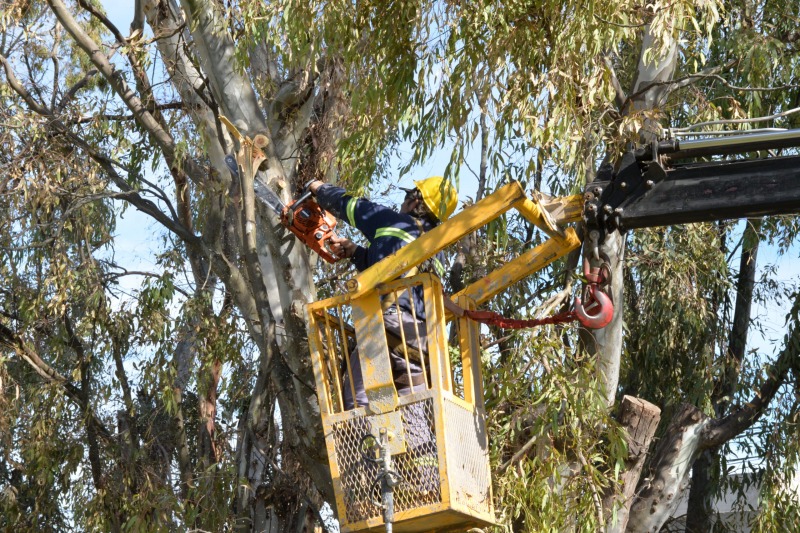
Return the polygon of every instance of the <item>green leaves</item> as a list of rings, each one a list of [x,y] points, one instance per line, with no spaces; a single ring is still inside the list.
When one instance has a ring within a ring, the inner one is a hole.
[[[43,117],[12,89],[3,72],[0,142],[0,321],[26,339],[48,365],[69,379],[70,391],[48,384],[12,352],[3,352],[0,428],[9,428],[11,454],[0,454],[0,485],[8,483],[10,459],[22,458],[27,476],[0,516],[30,529],[64,529],[65,516],[89,530],[225,529],[239,481],[232,449],[235,425],[219,424],[214,442],[201,439],[209,406],[221,405],[235,422],[254,396],[269,414],[247,427],[264,442],[242,444],[255,450],[285,434],[288,442],[312,442],[313,425],[272,427],[272,400],[301,397],[292,387],[308,382],[300,327],[280,324],[277,344],[296,350],[271,359],[293,369],[280,390],[255,389],[256,376],[275,376],[250,358],[255,345],[273,347],[272,339],[252,337],[267,325],[242,319],[256,287],[237,245],[241,196],[218,163],[231,148],[212,122],[220,107],[205,82],[211,66],[188,32],[157,32],[159,39],[182,39],[164,58],[158,44],[138,39],[115,44],[99,20],[78,9],[80,21],[172,140],[178,167],[165,169],[163,152],[67,35],[43,2],[11,2],[1,16],[8,49],[4,51],[31,99],[55,113]],[[290,146],[276,174],[336,176],[353,190],[367,190],[417,168],[442,150],[449,153],[438,171],[460,182],[464,195],[474,195],[470,161],[484,192],[511,179],[554,194],[579,192],[601,159],[615,156],[649,119],[668,126],[786,111],[796,100],[798,2],[678,0],[600,2],[592,0],[344,1],[303,0],[195,2],[194,6],[219,8],[219,31],[236,44],[235,68],[250,78],[276,147]],[[596,382],[594,362],[580,358],[574,329],[548,327],[521,333],[485,331],[487,390],[498,499],[503,521],[522,531],[598,530],[597,496],[616,491],[626,452],[621,431],[609,417]],[[734,274],[727,265],[735,229],[709,225],[637,233],[631,238],[624,302],[627,332],[622,387],[661,404],[690,400],[710,412],[714,381],[728,370],[722,354]],[[115,245],[119,190],[108,183],[111,169],[164,213],[209,240],[189,245],[164,237],[162,255],[134,277],[115,266],[123,247]],[[542,239],[514,216],[498,219],[476,239],[465,272],[476,279]],[[634,93],[640,66],[668,52],[677,38],[677,85],[669,86],[663,107],[628,113],[624,99]],[[533,314],[536,303],[561,289],[562,263],[498,297],[491,305],[509,313]],[[797,238],[796,219],[778,218],[765,222],[764,235],[787,251]],[[89,448],[89,413],[115,437],[113,443]],[[277,93],[291,86],[311,100],[274,109]],[[761,361],[743,364],[744,384],[761,378]],[[782,288],[767,272],[759,293],[769,299]],[[790,507],[766,505],[764,529]],[[185,74],[172,69],[179,63],[200,73],[187,91]],[[643,45],[642,30],[649,23],[655,30],[652,43]],[[227,277],[235,268],[242,290],[235,294]],[[311,113],[310,126],[291,120],[306,110]],[[280,291],[283,281],[267,279],[267,292]],[[799,119],[793,114],[769,125],[792,125]],[[290,280],[291,290],[306,291],[305,281]],[[144,90],[143,72],[153,77],[151,89]],[[712,68],[714,76],[688,77]],[[276,276],[292,275],[292,264]],[[780,416],[795,414],[784,404]]]
[[[605,521],[597,514],[596,502],[619,481],[617,474],[627,453],[621,432],[608,417],[603,394],[598,390],[592,362],[576,361],[564,349],[556,333],[547,327],[521,333],[511,357],[493,358],[483,372],[492,379],[487,381],[487,397],[496,498],[502,503],[505,522],[525,531],[597,531]]]
[[[629,313],[627,349],[630,358],[632,386],[638,387],[638,394],[654,402],[666,402],[675,397],[687,397],[697,404],[703,404],[710,389],[712,376],[720,369],[711,365],[717,340],[713,336],[720,326],[717,322],[725,296],[732,283],[726,277],[727,265],[720,241],[725,236],[716,225],[708,224],[639,231],[632,236],[627,263],[630,273],[627,291],[634,306]]]

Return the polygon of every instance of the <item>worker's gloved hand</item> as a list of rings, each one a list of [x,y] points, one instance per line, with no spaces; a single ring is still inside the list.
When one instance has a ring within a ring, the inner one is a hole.
[[[333,236],[329,241],[330,251],[339,258],[351,258],[356,251],[357,245],[348,239],[343,237]]]
[[[322,181],[316,180],[311,180],[304,185],[303,193],[310,192],[315,195],[317,191],[324,183]]]

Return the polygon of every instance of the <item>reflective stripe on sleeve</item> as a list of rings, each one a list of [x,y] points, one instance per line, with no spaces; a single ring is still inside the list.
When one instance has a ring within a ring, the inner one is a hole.
[[[444,267],[439,259],[434,257],[433,261],[434,263],[434,270],[435,268],[437,274],[440,278],[444,278],[446,272]]]
[[[415,238],[407,232],[403,230],[397,228],[391,227],[384,227],[377,230],[375,234],[375,238],[384,237],[393,237],[398,238],[402,240],[407,243],[414,242]]]
[[[346,208],[346,214],[349,222],[351,226],[356,227],[355,216],[355,212],[356,204],[358,199],[354,197],[348,201]]]

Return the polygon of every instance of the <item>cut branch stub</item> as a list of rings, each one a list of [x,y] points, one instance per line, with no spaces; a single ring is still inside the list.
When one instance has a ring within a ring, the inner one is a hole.
[[[647,450],[660,420],[661,411],[659,407],[645,400],[625,395],[621,403],[619,422],[626,428],[629,458],[636,458]]]
[[[265,135],[261,134],[257,134],[254,139],[254,142],[255,146],[261,149],[265,148],[269,143],[269,140]]]

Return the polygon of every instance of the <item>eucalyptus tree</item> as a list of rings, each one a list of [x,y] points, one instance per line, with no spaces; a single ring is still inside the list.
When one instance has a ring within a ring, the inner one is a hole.
[[[256,178],[287,200],[312,176],[366,191],[391,174],[399,149],[405,172],[443,146],[454,147],[445,172],[469,190],[464,161],[471,151],[480,151],[477,196],[511,178],[555,194],[579,192],[602,160],[614,161],[626,143],[693,122],[775,115],[774,125],[794,124],[788,109],[797,101],[797,5],[765,2],[698,0],[598,3],[584,1],[360,2],[137,0],[129,28],[116,27],[94,0],[4,1],[2,42],[2,247],[0,304],[2,457],[3,528],[308,530],[325,522],[318,512],[332,497],[305,339],[301,305],[315,298],[316,262],[256,199],[252,185],[233,179],[223,160],[236,144],[218,118],[224,114],[247,136],[263,135],[266,161]],[[777,430],[760,445],[768,474],[794,463],[797,448],[779,438],[795,428],[796,406],[787,391],[797,370],[796,312],[789,316],[787,339],[774,361],[746,358],[747,300],[775,295],[753,289],[753,252],[760,235],[791,244],[795,221],[780,219],[747,230],[737,288],[728,266],[739,230],[733,225],[692,226],[617,237],[602,246],[611,261],[618,313],[610,327],[592,336],[555,328],[509,335],[494,331],[486,353],[493,456],[500,518],[515,530],[658,530],[670,519],[678,490],[699,457],[695,478],[708,479],[723,456],[712,454],[769,412]],[[164,246],[153,272],[127,272],[115,256],[114,224],[123,208],[139,210],[163,230]],[[540,238],[515,219],[502,220],[456,253],[453,270],[474,277]],[[576,257],[492,303],[507,314],[522,308],[548,312],[568,304]],[[768,477],[760,527],[776,529],[795,507]],[[710,484],[695,484],[693,496],[707,523]],[[638,397],[620,417],[611,417],[622,392]],[[143,281],[128,299],[116,283],[131,276]],[[636,408],[652,415],[636,432]],[[660,409],[663,413],[658,446],[651,444]]]

